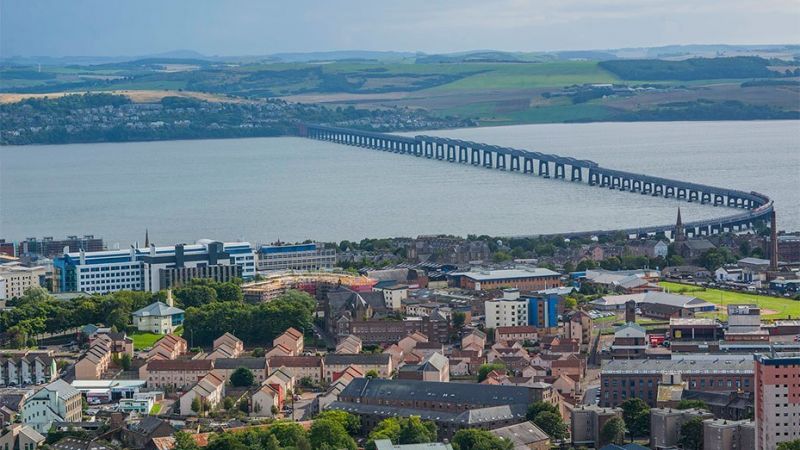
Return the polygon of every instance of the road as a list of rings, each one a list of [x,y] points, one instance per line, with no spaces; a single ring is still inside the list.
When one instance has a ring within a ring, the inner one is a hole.
[[[581,404],[586,405],[596,404],[596,399],[599,394],[600,386],[595,386],[587,388],[582,399]]]

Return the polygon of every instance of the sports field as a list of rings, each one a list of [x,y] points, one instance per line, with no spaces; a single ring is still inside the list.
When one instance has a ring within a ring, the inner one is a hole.
[[[727,318],[726,307],[731,304],[757,304],[762,310],[762,319],[773,319],[800,318],[800,302],[791,299],[716,289],[709,289],[698,286],[669,282],[663,282],[659,284],[672,293],[690,295],[715,304],[720,308],[716,313],[704,313],[704,315],[724,320]]]

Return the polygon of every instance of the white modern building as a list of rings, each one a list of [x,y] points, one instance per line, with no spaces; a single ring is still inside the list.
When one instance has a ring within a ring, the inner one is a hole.
[[[120,250],[89,252],[66,252],[54,261],[59,291],[66,292],[106,293],[122,290],[135,290],[155,292],[185,283],[194,278],[210,278],[220,281],[227,281],[237,276],[246,280],[255,277],[255,255],[249,243],[245,242],[226,243],[204,239],[192,244],[177,244],[173,246],[159,247],[152,245],[146,248],[137,248],[133,246],[127,250]]]
[[[324,244],[318,243],[305,243],[303,244],[279,245],[269,245],[261,246],[258,252],[258,260],[257,267],[259,271],[304,270],[324,270],[333,269],[336,261],[336,253],[335,248],[326,248]]]
[[[59,379],[47,385],[25,400],[22,410],[22,423],[30,426],[40,433],[47,433],[53,422],[80,422],[82,415],[82,398],[80,392],[64,381]]]
[[[505,289],[501,298],[489,300],[485,302],[485,327],[495,329],[499,327],[521,326],[528,325],[528,314],[529,300],[520,297],[519,289]]]

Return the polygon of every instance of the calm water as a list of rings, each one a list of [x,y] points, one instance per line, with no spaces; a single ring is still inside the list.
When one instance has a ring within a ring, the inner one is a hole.
[[[219,239],[245,239],[255,242],[307,239],[333,240],[434,233],[511,235],[612,228],[671,223],[679,205],[685,221],[705,218],[734,211],[538,178],[296,138],[253,139],[14,147],[0,147],[0,237],[15,240],[30,236],[64,236],[68,234],[94,234],[125,247],[134,240],[143,241],[145,228],[149,228],[151,240],[161,244],[192,241],[204,237]],[[538,125],[440,131],[428,133],[591,159],[605,166],[765,193],[775,199],[781,228],[800,230],[800,121],[765,122],[613,123]]]

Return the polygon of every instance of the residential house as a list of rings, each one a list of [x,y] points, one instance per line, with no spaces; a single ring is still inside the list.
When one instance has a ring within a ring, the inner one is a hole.
[[[174,334],[167,334],[157,341],[147,355],[147,360],[156,359],[164,359],[173,360],[184,354],[188,351],[188,344],[186,340]]]
[[[135,449],[145,449],[154,438],[173,436],[176,431],[168,421],[152,416],[143,416],[140,420],[130,423],[125,427],[120,430],[120,439],[126,448]]]
[[[281,345],[290,350],[292,356],[302,355],[304,348],[304,343],[303,334],[295,328],[291,327],[289,329],[273,340],[273,348]]]
[[[347,367],[354,365],[358,366],[366,374],[373,370],[382,378],[389,378],[394,370],[391,355],[384,353],[380,354],[360,354],[356,355],[338,354],[327,354],[324,358],[324,378],[329,384],[338,379]]]
[[[340,375],[335,382],[334,382],[327,388],[325,392],[315,398],[312,403],[312,411],[318,413],[324,410],[333,402],[337,400],[339,395],[350,382],[356,378],[363,378],[365,375],[363,371],[357,366],[348,366]]]
[[[113,356],[121,357],[123,354],[127,354],[132,358],[134,355],[134,351],[133,340],[124,332],[113,332],[110,330],[99,332],[97,332],[89,336],[89,345],[91,346],[98,337],[105,336],[110,339],[111,348],[111,352]]]
[[[566,354],[560,358],[551,362],[551,372],[552,376],[556,377],[562,374],[569,376],[578,382],[586,375],[586,360],[583,358],[575,354]]]
[[[486,334],[480,330],[474,329],[461,338],[461,350],[476,350],[482,353],[486,345]]]
[[[15,423],[10,425],[8,429],[0,436],[0,449],[7,450],[34,450],[44,443],[46,438],[32,427],[26,424]]]
[[[505,327],[498,327],[495,331],[495,339],[498,341],[518,341],[522,342],[527,341],[535,341],[538,337],[538,331],[536,327],[530,326],[507,326]]]
[[[353,335],[349,335],[339,340],[337,344],[335,352],[341,354],[356,354],[361,353],[363,347],[361,339]]]
[[[227,383],[230,379],[231,375],[239,368],[245,368],[249,370],[253,373],[255,382],[260,383],[264,381],[268,376],[268,366],[266,358],[248,357],[240,357],[238,358],[218,358],[214,360],[214,365],[212,373]]]
[[[225,380],[211,372],[202,378],[187,392],[179,398],[180,414],[183,416],[195,415],[201,412],[209,411],[217,406],[222,400],[225,394]],[[200,410],[195,412],[192,408],[192,404],[197,398],[200,403]]]
[[[269,359],[270,374],[279,368],[282,370],[288,370],[293,375],[295,379],[300,380],[306,378],[310,380],[314,383],[321,383],[324,372],[324,362],[322,357],[318,356],[274,356]]]
[[[41,389],[26,399],[22,409],[22,423],[29,425],[40,433],[46,433],[54,422],[58,421],[63,422],[76,422],[81,420],[82,410],[82,398],[80,392],[61,379],[58,379],[46,385]]]
[[[149,388],[164,388],[187,389],[194,385],[214,368],[214,361],[209,359],[200,359],[196,360],[151,360],[141,367],[139,371],[139,379],[146,380]]]
[[[159,301],[133,312],[133,324],[138,330],[160,334],[167,334],[174,333],[175,329],[183,324],[185,312],[181,309],[174,307],[174,303],[171,295],[171,291],[168,292],[167,304]]]
[[[585,446],[600,447],[600,433],[604,425],[613,418],[622,418],[622,410],[619,408],[604,408],[594,405],[581,405],[575,407],[571,413],[571,439],[572,445],[576,447]]]
[[[244,352],[244,342],[229,332],[227,332],[213,341],[213,352],[206,357],[207,359],[228,358],[237,358]]]
[[[399,368],[397,376],[398,379],[408,379],[426,381],[450,382],[450,371],[448,358],[444,356],[440,353],[436,352],[426,357],[418,364],[407,364]]]
[[[429,342],[429,338],[424,334],[420,332],[414,332],[399,340],[397,345],[402,349],[404,353],[409,353],[416,347],[418,343]]]
[[[288,348],[282,344],[278,344],[268,351],[267,350],[266,357],[267,359],[278,356],[284,356],[288,357],[295,356],[295,352],[290,348]]]
[[[54,380],[58,377],[58,373],[55,359],[48,353],[23,352],[25,353],[17,354],[10,353],[4,356],[0,356],[0,386],[19,386],[23,385],[48,383]]]
[[[645,358],[645,353],[648,347],[647,341],[647,337],[645,329],[633,322],[630,322],[617,328],[614,333],[614,340],[611,346],[611,356],[615,359],[636,359]]]
[[[283,407],[285,399],[285,390],[279,385],[264,383],[259,388],[251,397],[251,410],[250,415],[256,417],[265,417],[269,418],[274,416],[274,411],[280,411]]]
[[[100,380],[107,370],[112,360],[112,340],[110,336],[106,334],[101,334],[95,338],[87,351],[83,356],[75,365],[75,379],[82,380]]]

